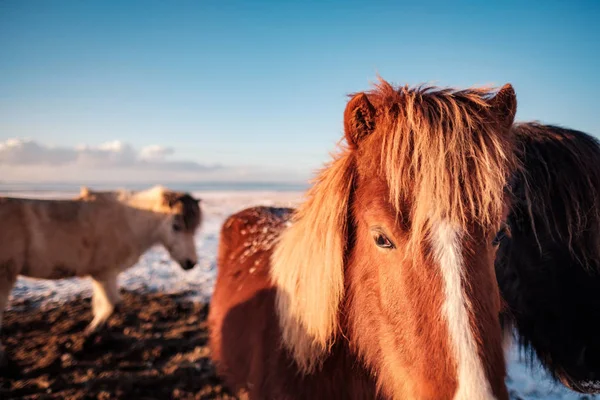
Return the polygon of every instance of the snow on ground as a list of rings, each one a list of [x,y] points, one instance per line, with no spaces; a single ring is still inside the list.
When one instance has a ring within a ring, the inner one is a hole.
[[[189,271],[184,271],[171,259],[163,248],[153,248],[142,257],[137,265],[120,275],[119,284],[129,289],[143,288],[147,290],[171,292],[191,291],[199,301],[209,301],[216,276],[216,255],[220,228],[224,220],[233,213],[246,207],[260,205],[295,206],[301,200],[302,194],[298,192],[252,191],[221,191],[217,192],[197,192],[193,194],[203,199],[202,205],[204,221],[196,239],[199,258],[198,266]],[[539,366],[530,367],[523,361],[526,357],[520,357],[518,350],[513,347],[508,356],[508,375],[507,382],[511,395],[511,399],[542,399],[559,400],[594,399],[598,397],[580,395],[552,381]],[[36,299],[43,305],[68,299],[82,292],[91,295],[91,285],[89,279],[68,279],[57,281],[48,281],[29,279],[20,277],[10,299],[26,298]],[[11,193],[11,196],[56,198],[75,196],[76,192],[56,192],[46,193],[25,192],[17,194]]]

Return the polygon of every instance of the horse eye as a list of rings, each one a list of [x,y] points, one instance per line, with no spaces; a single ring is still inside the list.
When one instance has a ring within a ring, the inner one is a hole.
[[[375,234],[374,239],[376,245],[381,248],[387,249],[391,249],[395,247],[393,243],[383,234],[379,232]]]
[[[180,232],[182,229],[182,227],[178,224],[173,224],[173,230],[176,232]]]

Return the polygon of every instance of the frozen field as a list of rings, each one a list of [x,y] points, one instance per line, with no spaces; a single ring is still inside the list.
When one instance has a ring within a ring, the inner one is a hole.
[[[137,265],[120,276],[120,284],[131,289],[138,288],[171,292],[192,290],[200,301],[209,301],[216,274],[215,260],[220,226],[227,216],[243,208],[254,205],[267,205],[294,206],[300,201],[302,194],[298,192],[252,191],[220,191],[218,192],[196,192],[195,195],[203,199],[204,223],[196,239],[199,256],[199,265],[187,273],[170,260],[166,252],[160,248],[153,249],[143,256]],[[540,368],[530,368],[520,361],[517,351],[513,349],[509,356],[509,375],[507,382],[513,399],[591,399],[597,397],[580,395],[552,382]],[[20,277],[12,294],[12,298],[34,297],[42,303],[60,301],[82,292],[91,294],[91,285],[88,279],[71,279],[59,281],[40,281]],[[57,192],[32,193],[32,192],[11,193],[10,196],[34,197],[70,197],[77,193],[61,191]]]

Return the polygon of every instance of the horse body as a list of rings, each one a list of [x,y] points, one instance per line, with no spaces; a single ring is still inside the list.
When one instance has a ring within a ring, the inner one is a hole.
[[[510,130],[516,108],[515,92],[507,85],[496,94],[483,90],[452,91],[423,88],[393,88],[384,81],[375,91],[354,95],[343,116],[347,146],[322,170],[303,203],[286,223],[284,218],[266,218],[273,210],[249,209],[230,217],[223,227],[218,258],[219,270],[210,312],[211,348],[218,369],[233,388],[249,392],[251,398],[321,398],[508,399],[499,315],[501,302],[493,267],[495,248],[491,242],[505,217],[508,204],[504,191],[508,177],[517,166]],[[272,232],[266,241],[260,232]]]
[[[188,270],[195,264],[197,258],[194,241],[194,233],[201,221],[200,210],[196,200],[187,194],[171,192],[158,187],[150,190],[135,193],[117,192],[94,192],[84,189],[78,199],[68,200],[42,200],[7,198],[0,198],[0,218],[2,225],[0,232],[0,313],[5,309],[9,295],[18,275],[43,279],[60,279],[77,276],[91,276],[93,280],[93,303],[94,319],[88,328],[89,332],[97,329],[105,323],[119,300],[117,281],[118,274],[134,265],[142,254],[154,245],[161,244],[167,247],[172,257]]]
[[[0,217],[4,223],[2,231],[2,253],[0,257],[5,263],[15,263],[15,273],[28,277],[44,279],[60,279],[75,276],[99,275],[115,268],[122,270],[134,264],[142,253],[157,241],[152,230],[140,232],[132,228],[130,220],[133,216],[117,203],[111,208],[102,203],[71,200],[54,201],[4,198],[0,200]],[[157,214],[147,226],[157,228],[162,222],[162,218]]]
[[[211,355],[216,364],[219,373],[234,391],[248,393],[251,398],[274,399],[285,399],[306,398],[315,399],[366,398],[375,393],[375,383],[365,368],[355,361],[347,344],[341,341],[334,346],[320,373],[300,376],[294,366],[294,360],[285,348],[277,345],[281,339],[281,331],[274,314],[276,297],[276,292],[270,276],[270,257],[281,232],[289,223],[293,210],[267,207],[255,207],[238,212],[227,219],[222,228],[218,259],[219,268],[218,281],[212,298],[209,320],[211,336]]]

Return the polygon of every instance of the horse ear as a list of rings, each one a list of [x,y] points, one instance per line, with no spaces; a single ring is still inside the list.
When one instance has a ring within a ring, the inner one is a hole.
[[[375,129],[375,121],[376,111],[374,107],[369,101],[367,95],[363,93],[359,93],[352,98],[347,105],[344,114],[344,125],[346,140],[354,148],[358,147],[359,143]]]
[[[517,103],[516,94],[512,85],[508,83],[504,85],[490,101],[490,105],[502,123],[509,127],[513,124],[517,109]]]

